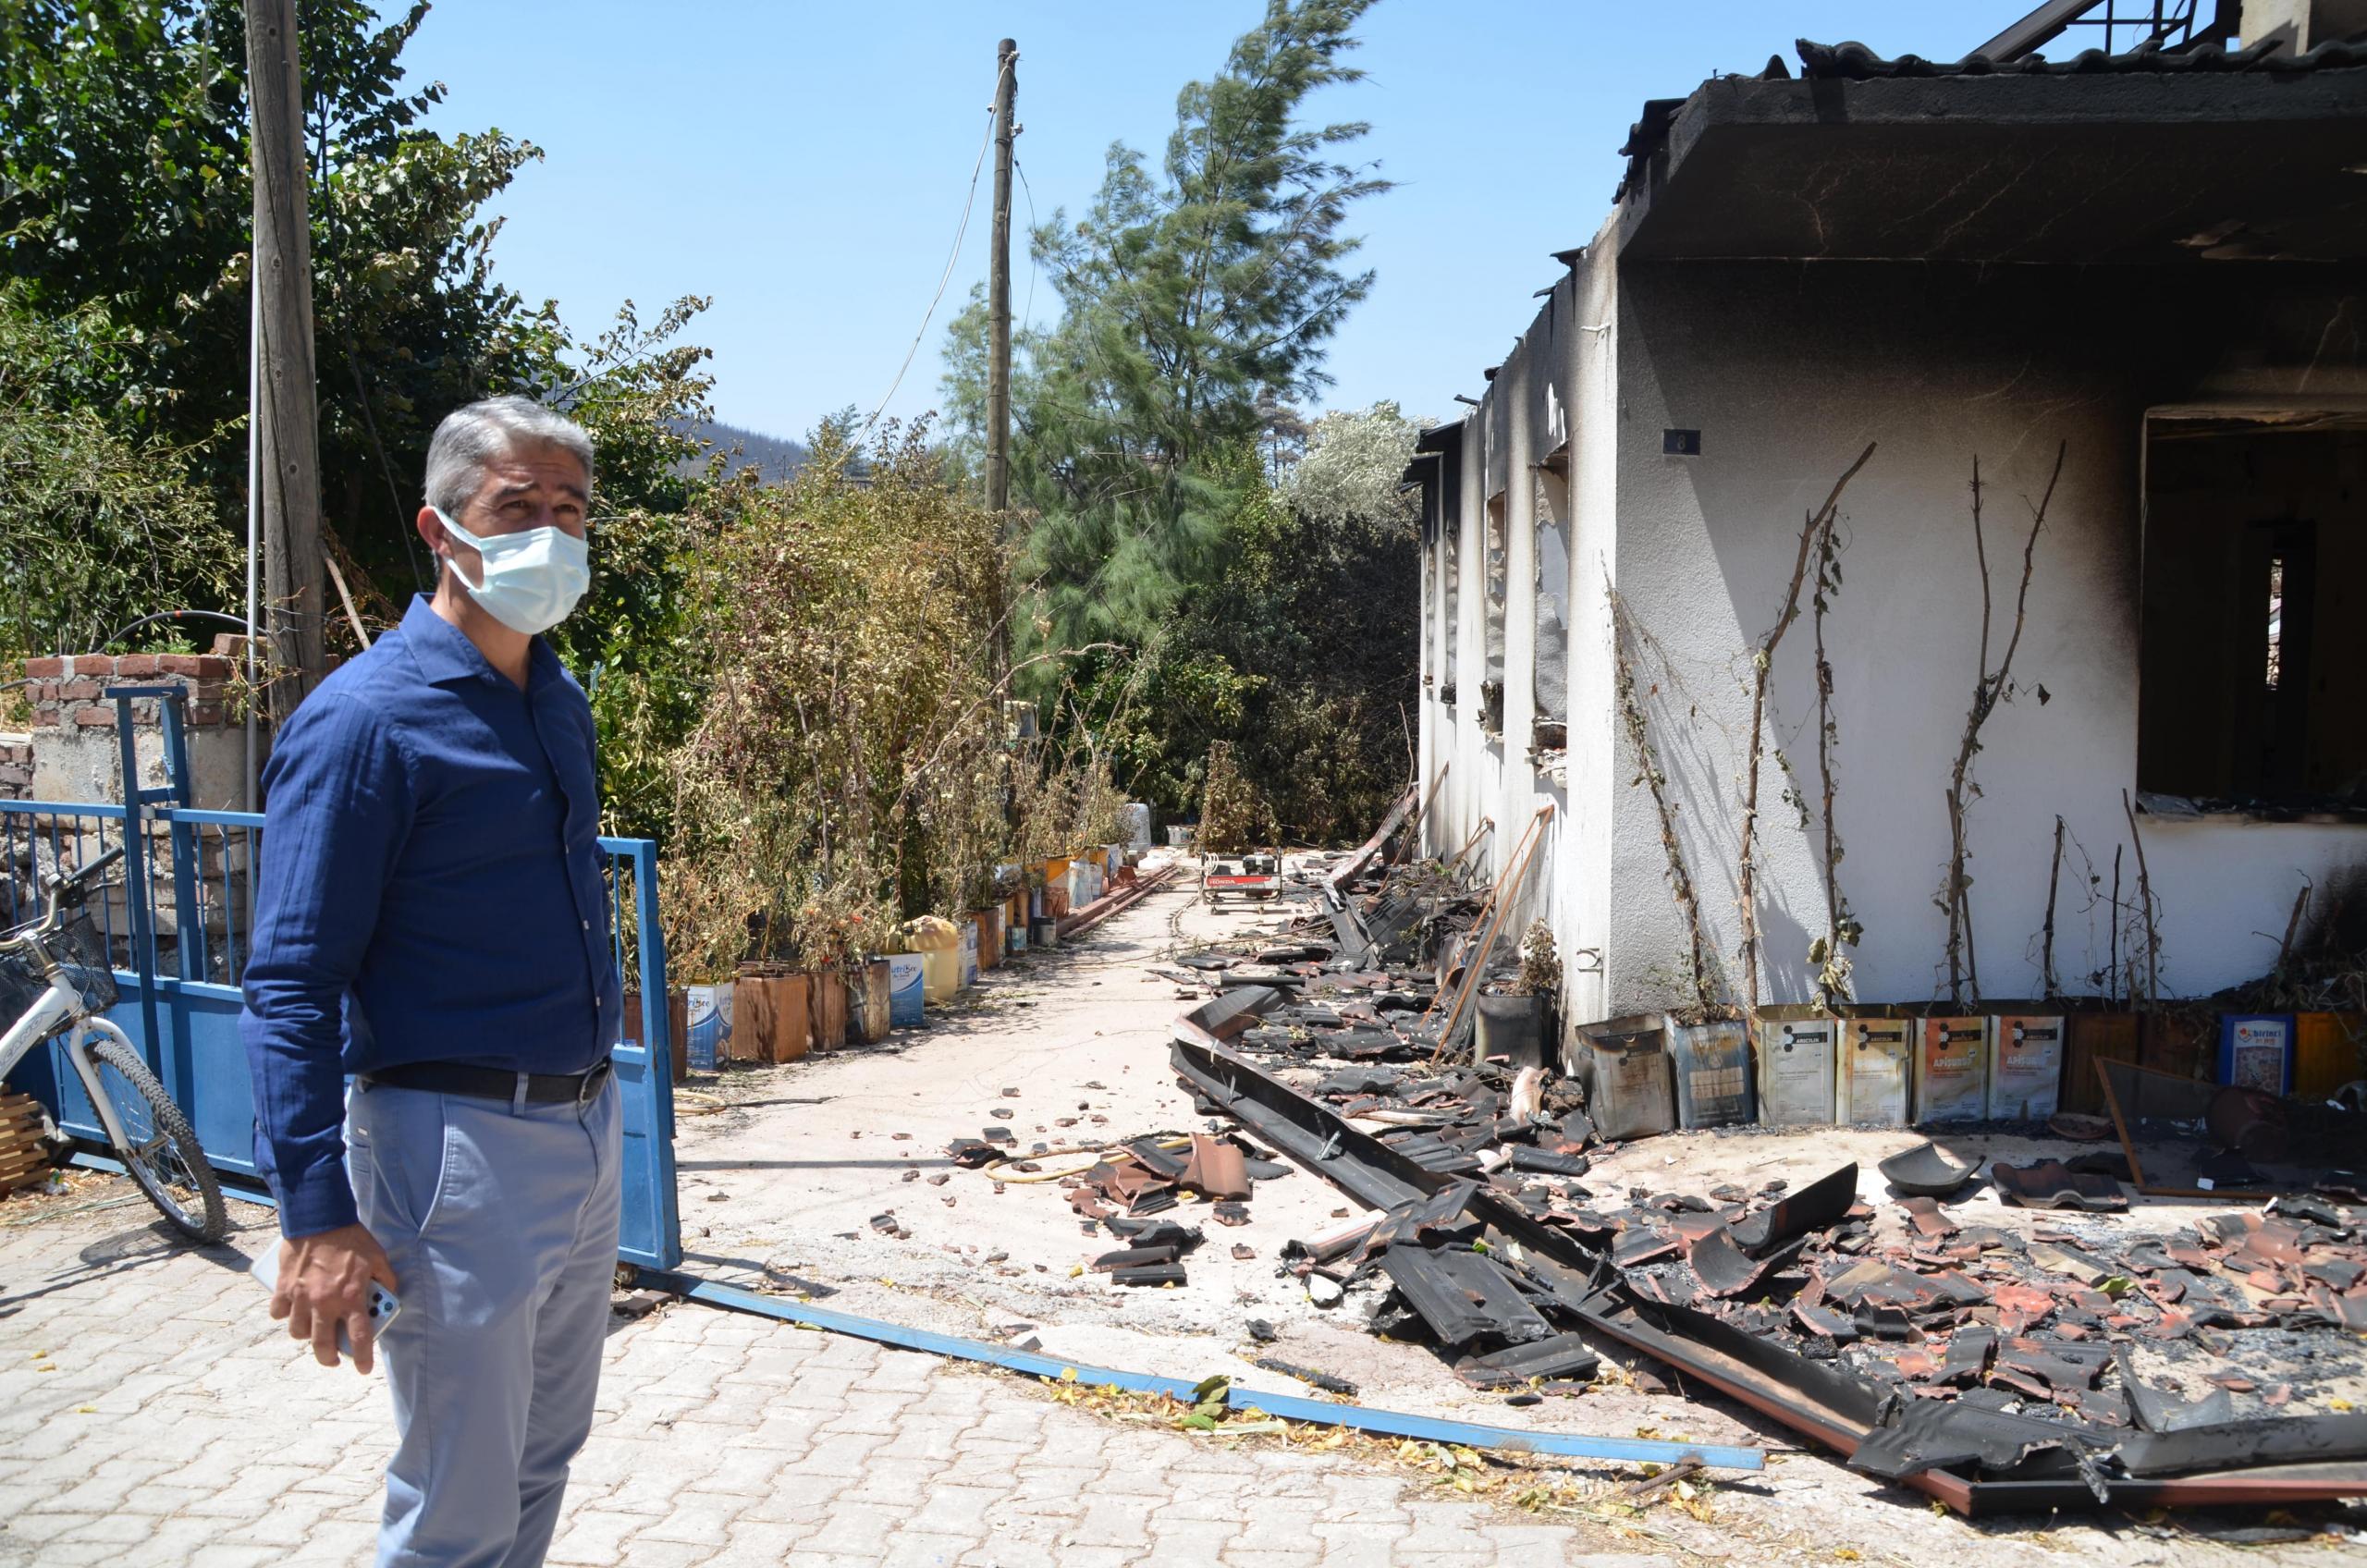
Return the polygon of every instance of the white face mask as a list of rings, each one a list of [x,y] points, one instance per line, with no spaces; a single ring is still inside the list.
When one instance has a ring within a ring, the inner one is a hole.
[[[588,587],[588,550],[585,541],[554,526],[480,538],[465,531],[439,509],[431,508],[452,538],[480,553],[482,583],[471,583],[448,556],[445,561],[483,609],[507,627],[531,636],[548,631],[571,613]]]

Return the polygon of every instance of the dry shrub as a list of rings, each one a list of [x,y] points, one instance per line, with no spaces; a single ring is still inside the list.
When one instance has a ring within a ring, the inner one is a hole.
[[[994,517],[949,487],[921,424],[889,430],[858,474],[853,451],[829,435],[790,482],[756,492],[717,535],[694,583],[711,660],[711,688],[700,720],[668,762],[676,805],[665,900],[668,943],[686,976],[726,972],[742,957],[767,957],[820,968],[879,948],[895,919],[926,909],[955,915],[988,896],[998,858],[1010,845],[1004,809],[1012,766],[992,660],[1008,570]]]

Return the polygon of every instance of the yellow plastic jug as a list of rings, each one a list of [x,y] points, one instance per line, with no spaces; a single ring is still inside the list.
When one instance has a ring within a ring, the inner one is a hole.
[[[924,999],[933,1004],[952,1000],[960,987],[961,975],[960,934],[953,923],[937,915],[924,915],[912,920],[902,929],[907,949],[921,955],[923,962]]]

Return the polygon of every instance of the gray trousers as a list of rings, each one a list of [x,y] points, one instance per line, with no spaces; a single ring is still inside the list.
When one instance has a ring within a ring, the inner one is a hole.
[[[526,1568],[543,1562],[553,1534],[570,1464],[592,1424],[621,1217],[619,1091],[611,1080],[589,1104],[509,1106],[484,1099],[355,1083],[347,1108],[348,1158],[362,1220],[385,1249],[398,1278],[400,1311],[379,1341],[394,1400],[399,1443],[389,1467],[377,1560],[380,1568]]]

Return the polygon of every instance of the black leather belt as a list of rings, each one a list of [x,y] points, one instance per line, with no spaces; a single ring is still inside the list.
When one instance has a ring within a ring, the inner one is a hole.
[[[508,1104],[586,1103],[597,1094],[611,1073],[611,1064],[606,1058],[581,1074],[541,1074],[521,1073],[454,1063],[430,1062],[393,1066],[360,1074],[363,1083],[482,1098]]]

